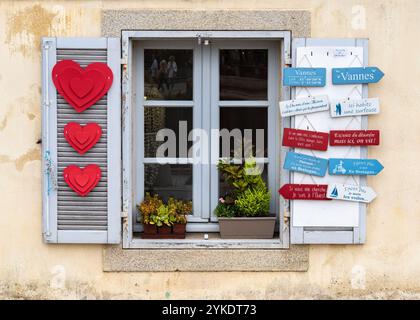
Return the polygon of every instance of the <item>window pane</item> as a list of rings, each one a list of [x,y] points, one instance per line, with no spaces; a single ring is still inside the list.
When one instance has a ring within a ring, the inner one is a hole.
[[[265,49],[231,49],[227,50],[220,50],[220,100],[267,100],[267,80],[268,58],[268,51]]]
[[[267,157],[267,145],[268,139],[267,137],[268,129],[267,108],[241,107],[220,107],[220,129],[227,129],[231,133],[230,144],[230,154],[224,154],[223,145],[223,131],[221,131],[220,142],[219,157],[234,157],[234,148],[240,148],[239,142],[242,146],[242,153],[241,157],[245,156],[244,152],[246,147],[252,145],[252,156],[260,156],[263,150],[264,157]],[[258,142],[256,133],[258,128],[263,130],[264,144]],[[236,146],[235,146],[234,129],[239,129],[241,137],[241,141],[239,140]],[[252,142],[245,139],[246,137],[244,133],[246,129],[252,129]],[[259,153],[256,153],[256,148]]]
[[[144,70],[145,80],[144,95],[147,100],[192,100],[193,92],[193,50],[144,49]]]
[[[224,178],[220,172],[219,173],[219,197],[225,196],[233,191],[233,188],[226,182]],[[268,179],[267,175],[268,169],[268,163],[264,164],[264,168],[262,173],[262,177],[268,188]]]
[[[192,146],[192,141],[188,141],[188,134],[192,129],[193,125],[192,120],[193,109],[186,107],[144,107],[144,149],[145,157],[151,158],[162,156],[157,154],[158,147],[163,144],[168,147],[163,155],[166,157],[187,157],[189,148]],[[156,141],[158,132],[162,129],[170,129],[165,131],[164,141]],[[180,148],[180,141],[182,142],[182,146]],[[186,132],[186,136],[181,132]]]
[[[157,164],[145,164],[145,175],[144,179],[145,185],[145,192],[148,192],[152,194],[157,194],[165,201],[167,201],[169,197],[173,197],[184,200],[192,201],[192,165],[164,164],[165,165]]]

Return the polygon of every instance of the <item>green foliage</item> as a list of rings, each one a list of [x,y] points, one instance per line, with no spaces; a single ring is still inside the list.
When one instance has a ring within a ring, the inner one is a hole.
[[[260,216],[269,216],[270,198],[270,194],[268,190],[264,187],[265,188],[249,188],[239,195],[235,202],[235,204],[241,214],[247,217]]]
[[[245,165],[241,165],[231,164],[225,161],[219,161],[218,166],[219,171],[221,172],[226,182],[230,184],[234,188],[234,192],[238,194],[243,192],[249,188],[259,188],[265,186],[265,184],[262,178],[258,168],[255,160],[252,159],[245,162]]]
[[[215,210],[215,213],[217,217],[232,217],[236,216],[238,210],[235,204],[228,204],[219,202]]]
[[[137,207],[141,215],[141,223],[145,224],[149,224],[156,225],[160,227],[164,225],[171,226],[175,223],[179,223],[183,224],[187,223],[186,215],[191,214],[192,210],[192,202],[188,201],[178,200],[174,198],[169,198],[167,204],[164,204],[160,197],[156,194],[152,196],[147,192],[146,195],[142,203],[139,205]]]
[[[233,191],[219,199],[219,203],[215,210],[215,214],[219,217],[225,217],[244,216],[248,217],[259,216],[266,216],[269,214],[270,198],[270,193],[261,175],[261,172],[254,159],[248,159],[244,165],[231,164],[225,161],[219,161],[218,168],[227,183],[232,187]]]

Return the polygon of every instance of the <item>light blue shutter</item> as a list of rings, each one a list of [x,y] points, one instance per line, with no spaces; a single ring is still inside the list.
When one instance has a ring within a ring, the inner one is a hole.
[[[292,200],[289,204],[291,220],[290,225],[292,244],[360,244],[365,242],[366,232],[366,204],[360,203],[350,203],[338,200],[328,201],[312,201]],[[294,67],[325,67],[327,71],[327,88],[292,88],[292,99],[310,95],[328,94],[330,99],[343,94],[340,98],[352,97],[357,98],[368,98],[367,85],[357,87],[335,86],[331,85],[331,67],[359,67],[368,65],[368,39],[324,39],[294,38],[292,44],[292,62]],[[322,131],[327,131],[334,127],[328,111],[309,115],[292,117],[291,126],[295,128]],[[315,178],[294,173],[290,173],[289,179],[293,183],[314,183],[313,179],[320,184],[326,184],[336,177]],[[360,125],[360,129],[367,129],[367,116],[362,116],[348,126]],[[360,158],[367,158],[367,147],[362,147],[356,151]],[[316,156],[327,158],[332,156],[327,154],[334,149],[330,147],[326,153],[317,152]],[[358,185],[366,185],[366,179],[362,177],[356,177]],[[353,129],[344,125],[342,129]],[[348,121],[356,120],[348,117]]]
[[[42,175],[43,233],[44,241],[48,243],[119,243],[121,235],[121,134],[120,63],[120,42],[118,38],[42,38],[42,152],[43,160],[42,167],[43,171]],[[57,92],[52,80],[51,71],[57,61],[70,59],[75,61],[83,67],[93,62],[105,62],[113,72],[113,83],[107,94],[93,106],[81,113],[77,113]],[[103,132],[101,138],[93,148],[81,156],[69,145],[63,136],[63,128],[70,120],[83,124],[94,121],[100,124]],[[102,177],[98,185],[85,197],[80,197],[69,188],[63,178],[63,169],[71,163],[83,167],[90,163],[99,165],[102,172]]]

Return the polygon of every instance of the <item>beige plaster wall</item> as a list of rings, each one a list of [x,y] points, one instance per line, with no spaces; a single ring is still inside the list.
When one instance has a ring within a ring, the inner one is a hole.
[[[398,297],[420,297],[420,170],[417,161],[420,157],[420,133],[418,121],[420,117],[420,91],[419,24],[420,0],[318,0],[184,1],[150,0],[146,1],[26,1],[0,1],[0,262],[0,297],[84,298],[247,298]],[[364,246],[310,246],[310,266],[308,272],[294,273],[102,273],[102,247],[90,245],[44,245],[41,238],[40,149],[36,142],[40,137],[40,37],[44,35],[59,36],[100,36],[101,10],[122,8],[189,9],[195,10],[228,9],[303,9],[312,12],[312,37],[370,37],[370,61],[385,71],[386,75],[379,85],[370,86],[370,96],[380,96],[382,107],[381,114],[370,119],[370,127],[382,129],[382,145],[370,149],[369,156],[380,159],[386,169],[378,176],[368,180],[380,196],[369,206],[367,242]],[[358,30],[352,27],[352,7],[360,4],[366,11],[366,28]]]

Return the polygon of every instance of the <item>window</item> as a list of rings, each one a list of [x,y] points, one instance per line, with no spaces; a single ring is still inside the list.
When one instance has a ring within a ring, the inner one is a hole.
[[[217,162],[226,156],[242,161],[251,153],[263,170],[263,177],[271,191],[270,211],[278,215],[279,207],[277,192],[280,184],[278,164],[275,160],[279,150],[278,104],[280,93],[281,40],[261,39],[256,40],[213,38],[209,41],[198,41],[196,37],[162,38],[149,36],[145,38],[131,38],[129,54],[131,98],[131,116],[133,156],[131,166],[135,177],[132,182],[131,226],[128,231],[132,240],[130,247],[148,247],[138,236],[142,229],[135,205],[141,202],[146,193],[157,193],[165,200],[170,196],[193,201],[193,213],[188,217],[187,232],[198,240],[205,233],[218,232],[218,218],[213,213],[220,196],[228,190],[217,169]],[[235,138],[230,137],[235,131],[240,137],[240,154],[235,151]],[[179,241],[168,241],[179,245]]]

